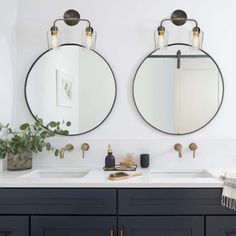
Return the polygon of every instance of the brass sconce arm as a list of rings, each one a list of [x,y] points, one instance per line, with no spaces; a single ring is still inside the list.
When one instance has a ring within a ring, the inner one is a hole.
[[[59,21],[64,21],[64,23],[70,26],[72,26],[76,25],[81,21],[87,22],[88,24],[89,29],[91,28],[91,24],[89,20],[87,19],[81,19],[80,17],[80,13],[78,11],[71,9],[68,10],[64,13],[63,18],[59,18],[55,20],[54,19],[53,26],[54,27],[56,27],[56,23]]]
[[[164,22],[169,21],[170,21],[174,24],[179,26],[184,24],[187,22],[185,21],[190,21],[195,23],[195,27],[198,28],[198,23],[195,19],[191,19],[182,17],[177,17],[173,18],[167,18],[163,19],[160,23],[160,27],[163,27]],[[177,23],[178,22],[180,23]]]
[[[86,22],[88,23],[88,27],[91,28],[91,24],[89,20],[87,19],[82,19],[75,17],[72,17],[68,18],[61,18],[54,20],[53,25],[54,28],[58,27],[55,25],[60,21],[64,21],[67,25],[67,22],[74,22],[73,25],[75,25],[79,23],[81,21]],[[68,25],[72,26],[71,23]]]
[[[60,18],[55,20],[54,19],[53,26],[54,27],[56,27],[56,23],[59,21],[64,21],[64,18]]]
[[[163,25],[165,22],[170,21],[175,25],[177,26],[181,26],[185,24],[187,21],[190,22],[194,22],[195,26],[193,29],[193,31],[200,33],[200,27],[199,29],[197,20],[190,18],[188,18],[186,12],[185,12],[182,10],[175,10],[171,15],[171,17],[170,18],[166,18],[164,19],[160,22],[160,26],[158,27],[158,31],[164,31],[165,33],[165,29]]]
[[[198,27],[198,24],[196,20],[194,19],[192,19],[188,18],[186,12],[182,10],[175,10],[171,15],[171,17],[169,18],[163,19],[161,22],[161,27],[165,21],[170,21],[174,24],[178,26],[180,26],[184,25],[187,21],[191,21],[194,22],[196,27]]]
[[[89,20],[87,19],[80,19],[80,21],[83,21],[88,23],[88,27],[91,28],[91,24]]]

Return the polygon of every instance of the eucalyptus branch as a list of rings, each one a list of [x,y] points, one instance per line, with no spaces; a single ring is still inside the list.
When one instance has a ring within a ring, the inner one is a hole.
[[[70,131],[61,129],[61,125],[66,125],[68,128],[71,124],[71,122],[60,122],[52,121],[47,124],[43,126],[43,120],[39,118],[33,124],[25,123],[20,126],[18,131],[13,131],[8,124],[4,126],[1,122],[0,125],[0,132],[4,131],[5,138],[0,136],[0,158],[5,158],[7,154],[11,153],[12,154],[16,154],[24,152],[31,152],[36,153],[44,151],[42,150],[50,151],[54,152],[54,156],[58,156],[59,150],[53,147],[50,142],[47,141],[47,139],[53,137],[57,134],[68,134]]]

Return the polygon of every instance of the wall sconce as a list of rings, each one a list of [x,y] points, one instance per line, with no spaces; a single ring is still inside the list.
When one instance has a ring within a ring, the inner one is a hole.
[[[48,33],[48,47],[54,49],[60,47],[61,43],[61,34],[56,25],[57,21],[62,21],[69,26],[74,26],[83,21],[87,22],[88,26],[86,27],[85,31],[82,32],[82,45],[87,48],[90,49],[95,49],[95,46],[97,34],[96,33],[91,26],[90,20],[86,19],[82,19],[80,18],[80,14],[76,10],[70,9],[65,12],[63,18],[61,19],[56,19]]]
[[[198,26],[198,22],[194,19],[189,19],[184,11],[180,10],[175,10],[171,15],[171,17],[166,19],[162,20],[159,27],[158,28],[154,33],[155,41],[155,47],[156,49],[160,49],[166,47],[168,43],[168,32],[166,32],[165,28],[162,24],[167,21],[171,21],[174,25],[178,26],[182,26],[183,25],[188,21],[194,22],[195,26],[189,34],[189,43],[193,48],[197,49],[201,49],[202,47],[203,37],[203,33]]]

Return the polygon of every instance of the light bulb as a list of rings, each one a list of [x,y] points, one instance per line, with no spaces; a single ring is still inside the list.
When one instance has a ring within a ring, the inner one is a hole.
[[[93,43],[92,34],[91,33],[87,33],[86,35],[86,39],[85,46],[86,48],[91,49],[93,47]]]
[[[201,31],[199,27],[194,27],[192,31],[190,33],[190,46],[191,44],[192,48],[197,49],[201,49],[202,47],[203,36],[203,32]]]
[[[95,49],[96,37],[96,33],[93,29],[92,27],[87,27],[85,31],[83,32],[82,33],[82,38],[83,46],[86,48],[91,49]]]
[[[52,33],[51,38],[51,45],[53,49],[54,49],[58,47],[58,42],[57,35],[53,35]]]
[[[61,35],[56,26],[53,26],[48,32],[48,48],[50,49],[54,49],[59,48],[59,47],[61,44]]]
[[[196,49],[200,48],[200,43],[199,34],[194,32],[193,34],[192,41],[192,47]]]
[[[160,49],[165,47],[165,44],[164,35],[160,35],[157,40],[158,40],[157,43],[159,49],[160,47]]]
[[[167,32],[166,32],[164,27],[162,26],[160,26],[154,33],[155,41],[155,45],[156,49],[161,49],[166,47],[167,46],[168,36]]]

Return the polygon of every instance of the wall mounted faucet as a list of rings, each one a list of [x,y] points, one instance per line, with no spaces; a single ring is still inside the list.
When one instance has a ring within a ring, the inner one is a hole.
[[[74,148],[75,147],[71,144],[67,144],[64,148],[61,149],[59,155],[62,160],[64,157],[65,150],[66,151],[71,152]]]
[[[178,151],[178,154],[179,158],[182,158],[182,145],[180,143],[176,143],[174,146],[175,151]]]

